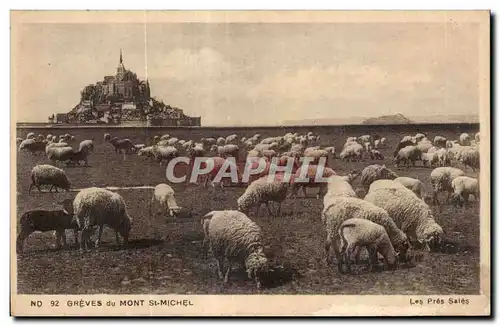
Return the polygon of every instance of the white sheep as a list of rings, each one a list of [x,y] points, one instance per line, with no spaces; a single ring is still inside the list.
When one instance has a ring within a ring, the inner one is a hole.
[[[362,145],[355,143],[351,144],[343,149],[339,155],[340,159],[351,160],[355,160],[360,161],[362,158],[363,153],[363,149]]]
[[[95,243],[96,249],[100,244],[104,225],[114,229],[117,244],[120,244],[118,233],[123,237],[123,246],[127,245],[130,232],[132,225],[132,220],[128,213],[127,208],[122,196],[111,191],[102,188],[92,187],[81,190],[76,196],[73,202],[74,211],[74,215],[81,233],[80,243],[81,249],[85,249],[86,247],[90,247],[90,237],[94,227],[98,226],[98,236]]]
[[[423,139],[427,137],[425,135],[421,133],[417,133],[415,136],[416,141],[419,142]]]
[[[161,206],[162,212],[166,213],[168,210],[168,214],[172,217],[174,217],[181,211],[181,207],[178,206],[175,197],[175,193],[172,187],[164,183],[161,183],[156,186],[151,200],[151,204],[149,210],[149,214],[152,215],[153,206],[157,203]]]
[[[359,137],[358,136],[357,141],[360,142],[362,144],[367,143],[371,143],[373,141],[373,137],[370,135],[363,135]]]
[[[430,148],[434,147],[433,143],[431,141],[427,140],[422,140],[416,144],[417,148],[423,153],[427,153]]]
[[[79,147],[79,151],[82,151],[80,150],[85,149],[89,155],[91,153],[94,151],[94,147],[93,140],[84,140],[80,142]]]
[[[430,245],[435,246],[441,243],[443,235],[443,229],[435,220],[431,210],[427,204],[416,196],[412,191],[400,185],[398,186],[390,186],[386,188],[379,187],[375,189],[370,189],[364,200],[373,204],[383,209],[392,217],[398,228],[407,234],[409,238],[417,241],[425,245],[428,250]]]
[[[475,169],[481,168],[480,167],[480,158],[479,149],[477,148],[471,147],[461,151],[460,154],[459,161],[464,165],[464,169],[465,171],[467,167],[470,167],[474,173]]]
[[[357,194],[352,187],[349,177],[343,176],[333,175],[328,178],[327,186],[327,190],[325,195],[323,198],[323,208],[327,208],[332,197],[350,197],[357,198]]]
[[[34,155],[38,152],[43,152],[45,149],[46,144],[43,142],[36,141],[35,139],[25,139],[24,141],[23,139],[19,145],[19,150],[20,152],[24,150]]]
[[[169,161],[174,158],[178,156],[178,149],[172,146],[153,146],[153,156],[155,157],[156,161],[160,163],[161,166],[162,164],[163,159],[164,160]]]
[[[371,183],[377,180],[382,179],[388,179],[392,180],[398,177],[398,175],[384,165],[373,164],[375,165],[370,165],[364,168],[361,173],[361,183],[363,187],[367,190]]]
[[[229,145],[220,146],[217,148],[217,152],[220,157],[229,157],[231,156],[236,158],[236,160],[239,156],[239,148],[237,145],[231,144],[227,144]]]
[[[269,176],[264,176],[250,183],[244,193],[238,198],[237,202],[239,210],[245,213],[249,212],[252,207],[257,207],[256,215],[258,215],[259,209],[262,204],[266,204],[269,215],[273,215],[268,202],[274,202],[278,203],[278,208],[276,213],[276,217],[280,215],[282,203],[287,197],[288,192],[290,188],[290,183],[284,181],[284,174],[277,173],[272,181],[269,181]]]
[[[386,230],[390,238],[391,242],[398,252],[404,258],[409,248],[409,244],[407,236],[398,228],[393,220],[385,210],[369,202],[358,198],[348,197],[331,197],[327,207],[324,208],[321,217],[326,229],[327,237],[325,247],[327,255],[327,263],[331,265],[332,261],[331,248],[333,247],[337,261],[339,272],[343,273],[339,247],[340,238],[338,232],[341,224],[346,220],[353,218],[357,218],[366,219],[383,226]]]
[[[422,181],[419,180],[414,178],[406,177],[399,177],[395,179],[394,178],[394,182],[399,183],[413,192],[421,199],[425,198],[425,187]]]
[[[470,138],[469,134],[465,133],[462,133],[459,138],[460,144],[460,145],[465,146],[470,146]]]
[[[410,164],[415,167],[415,162],[422,157],[422,153],[421,149],[416,146],[412,146],[410,145],[400,149],[397,154],[395,158],[395,166],[397,167],[401,163],[403,163],[403,167],[404,166],[410,167]]]
[[[380,140],[380,146],[381,146],[385,148],[387,145],[387,139],[386,137],[382,137]]]
[[[452,180],[457,177],[465,175],[464,171],[457,168],[449,167],[438,167],[433,170],[430,175],[430,183],[432,187],[433,193],[433,203],[439,205],[438,196],[440,192],[447,192],[448,194],[446,202],[449,202],[450,197],[453,192],[453,189],[451,185]]]
[[[232,135],[227,136],[225,140],[225,144],[237,144],[238,142],[238,136],[236,134],[232,134]]]
[[[73,156],[75,152],[72,147],[65,146],[63,147],[51,146],[56,144],[52,144],[46,147],[46,152],[48,159],[52,161],[54,165],[56,165],[58,161],[63,162],[70,160]]]
[[[435,146],[440,147],[446,147],[447,139],[445,137],[441,136],[435,136],[435,137],[433,142]]]
[[[202,225],[204,233],[203,248],[204,255],[207,253],[207,245],[216,259],[219,278],[224,280],[224,284],[228,282],[228,278],[233,264],[238,263],[243,264],[246,270],[248,277],[256,282],[257,290],[262,286],[260,280],[262,273],[266,273],[269,269],[268,260],[264,252],[262,229],[243,213],[238,211],[230,210],[223,211],[213,211],[205,215],[202,219]],[[227,266],[223,265],[227,262]]]
[[[178,143],[179,139],[174,137],[167,140],[167,146],[174,146]]]
[[[429,167],[433,167],[435,165],[439,165],[439,158],[436,150],[435,152],[427,153],[422,153],[421,156],[422,163],[424,167],[425,167],[427,163],[429,163]]]
[[[106,142],[109,142],[111,139],[111,135],[109,133],[105,133],[103,139],[104,137],[104,141]]]
[[[137,154],[139,155],[137,156],[143,156],[147,157],[154,158],[154,153],[155,149],[154,146],[146,146],[148,147],[144,147],[138,150]]]
[[[34,132],[31,132],[27,134],[26,139],[35,139],[36,135]]]
[[[452,180],[451,185],[454,191],[451,198],[452,200],[457,206],[462,205],[464,206],[464,210],[467,207],[470,195],[474,195],[475,200],[479,202],[479,196],[480,190],[479,183],[478,179],[465,176],[458,176]]]
[[[350,272],[351,268],[351,261],[352,257],[357,257],[361,248],[366,247],[370,255],[369,264],[369,271],[372,271],[373,264],[377,259],[377,253],[380,253],[384,258],[389,270],[394,270],[398,267],[399,256],[396,252],[392,244],[386,229],[382,226],[367,219],[352,218],[345,221],[340,225],[338,233],[341,240],[340,251]]]
[[[450,159],[448,155],[448,151],[444,148],[441,148],[436,151],[436,153],[437,157],[439,166],[443,167],[451,164]]]
[[[45,185],[51,185],[49,191],[50,193],[54,187],[57,193],[59,188],[69,191],[70,190],[71,184],[68,179],[65,172],[61,169],[54,166],[45,164],[41,164],[33,167],[31,171],[31,182],[28,193],[31,193],[32,186],[36,186],[39,192],[42,192],[40,186]]]
[[[225,138],[221,137],[219,137],[218,139],[217,137],[216,144],[217,146],[221,146],[225,145],[225,140],[226,142]]]

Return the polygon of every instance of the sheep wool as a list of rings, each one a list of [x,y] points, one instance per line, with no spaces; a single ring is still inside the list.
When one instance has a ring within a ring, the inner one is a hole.
[[[465,176],[458,176],[452,180],[451,184],[454,191],[453,195],[453,199],[456,203],[458,205],[464,204],[464,207],[467,206],[470,195],[474,195],[476,201],[480,200],[479,199],[479,191],[480,193],[479,183],[478,179]]]
[[[457,168],[449,167],[438,167],[433,170],[430,175],[430,183],[432,187],[433,193],[433,201],[435,204],[439,204],[438,199],[438,194],[441,192],[448,192],[448,200],[453,190],[451,184],[452,180],[457,177],[465,175],[465,172]]]
[[[98,239],[96,241],[96,247],[99,246],[104,224],[115,230],[116,241],[119,245],[118,233],[123,237],[124,246],[128,243],[129,234],[131,228],[132,220],[128,213],[127,208],[122,196],[117,193],[101,188],[92,187],[81,190],[76,196],[73,202],[74,211],[74,215],[78,225],[81,230],[81,238],[80,245],[83,250],[89,244],[91,232],[96,225],[99,229]]]
[[[435,221],[431,210],[427,204],[416,196],[411,190],[404,188],[396,187],[388,188],[371,189],[363,199],[383,209],[394,219],[396,226],[408,235],[412,239],[416,240],[421,243],[436,245],[440,243],[443,235],[443,230],[439,224]]]
[[[150,211],[154,203],[159,203],[164,213],[168,210],[169,216],[175,217],[176,213],[178,213],[181,209],[177,204],[175,197],[175,193],[172,187],[164,183],[160,183],[155,187],[150,208]],[[151,211],[150,214],[151,216]]]
[[[68,179],[65,172],[61,169],[51,165],[43,164],[41,165],[37,165],[32,168],[31,175],[31,184],[28,193],[30,193],[33,186],[36,186],[39,191],[41,192],[40,186],[45,185],[51,185],[49,192],[55,187],[55,191],[57,192],[57,188],[60,188],[69,191],[71,186],[71,184]]]
[[[243,194],[238,198],[237,202],[239,210],[245,213],[249,212],[252,207],[257,207],[256,215],[258,215],[259,208],[264,203],[266,204],[269,214],[273,215],[269,206],[269,202],[277,202],[279,206],[276,215],[279,215],[281,211],[281,207],[283,202],[286,198],[290,187],[290,183],[284,181],[284,174],[276,173],[274,180],[269,181],[269,176],[264,176],[252,182],[247,188]]]
[[[387,179],[392,180],[398,177],[398,175],[384,165],[373,164],[375,165],[370,165],[366,167],[362,170],[361,177],[361,182],[364,187],[368,188],[372,182],[381,179]]]
[[[424,198],[425,188],[423,182],[417,179],[412,178],[408,177],[399,177],[395,179],[394,178],[394,182],[400,183],[402,185],[413,192],[418,197],[421,199]]]
[[[217,260],[218,273],[220,278],[223,278],[222,271],[225,270],[224,282],[227,283],[232,264],[239,263],[245,266],[248,277],[256,282],[257,288],[260,288],[260,274],[267,271],[268,267],[268,261],[263,251],[263,237],[261,228],[240,211],[228,210],[222,211],[213,211],[204,216],[202,222],[205,238],[204,243],[209,243],[210,249],[212,253]],[[226,259],[228,266],[223,266]]]

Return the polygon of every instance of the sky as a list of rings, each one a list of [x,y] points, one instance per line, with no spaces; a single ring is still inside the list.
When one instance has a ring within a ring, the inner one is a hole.
[[[202,116],[202,125],[273,125],[289,120],[364,117],[401,113],[408,116],[470,114],[479,113],[479,24],[455,23],[161,23],[135,24],[124,23],[102,24],[21,24],[12,37],[12,95],[15,99],[18,122],[45,122],[52,113],[67,112],[78,103],[81,89],[86,85],[102,80],[104,75],[115,75],[121,47],[125,67],[136,73],[140,79],[148,79],[154,97],[183,110],[189,116]]]

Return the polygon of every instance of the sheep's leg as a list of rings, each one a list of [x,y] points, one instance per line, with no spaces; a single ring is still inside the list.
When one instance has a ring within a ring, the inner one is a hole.
[[[115,231],[115,240],[117,245],[119,246],[120,244],[120,240],[119,235],[117,231]]]
[[[273,214],[270,208],[269,203],[267,200],[265,203],[267,207],[269,215],[270,216],[274,215]]]
[[[206,235],[203,240],[202,246],[202,250],[203,258],[206,259],[208,255],[208,245],[209,243],[208,238]]]
[[[219,257],[216,258],[217,264],[217,266],[219,279],[223,279],[222,268],[223,270],[223,262],[221,258]]]
[[[228,277],[231,270],[231,262],[228,261],[227,264],[228,262],[227,267],[227,269],[225,273],[224,279],[224,283],[228,283]]]
[[[105,226],[101,224],[99,225],[98,226],[98,234],[97,238],[95,242],[95,248],[98,248],[100,245],[103,231],[104,227]]]
[[[359,251],[359,250],[358,246],[354,246],[350,244],[348,244],[344,254],[347,267],[347,272],[350,273],[352,272],[352,257],[357,255]]]
[[[282,202],[278,202],[278,207],[277,211],[276,216],[279,216],[281,212]]]
[[[66,248],[67,248],[67,240],[65,231],[64,228],[61,232],[62,242],[63,247]]]
[[[78,236],[78,230],[76,229],[73,230],[75,245],[77,246],[79,245]]]

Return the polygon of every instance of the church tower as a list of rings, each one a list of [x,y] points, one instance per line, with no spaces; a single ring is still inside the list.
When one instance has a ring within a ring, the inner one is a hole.
[[[125,70],[126,72],[123,62],[122,51],[120,48],[120,52],[119,63],[117,67],[117,78],[120,82],[122,80],[125,74]]]

